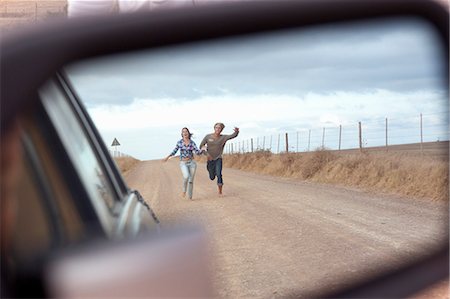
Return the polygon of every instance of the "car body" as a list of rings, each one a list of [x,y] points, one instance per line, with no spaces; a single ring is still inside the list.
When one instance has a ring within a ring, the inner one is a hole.
[[[159,221],[139,193],[128,188],[101,139],[100,135],[62,69],[67,65],[78,61],[112,54],[218,38],[339,22],[397,16],[414,16],[422,18],[435,26],[447,48],[447,55],[442,63],[448,63],[448,13],[432,2],[416,1],[348,1],[292,2],[286,1],[273,6],[271,2],[251,3],[236,3],[166,11],[75,19],[55,24],[51,23],[6,36],[2,42],[1,116],[2,138],[19,127],[21,153],[20,166],[22,170],[13,192],[16,224],[12,233],[2,231],[2,236],[10,235],[9,248],[2,250],[2,276],[6,276],[7,288],[2,288],[5,294],[15,296],[49,296],[42,282],[42,270],[53,254],[93,240],[104,239],[112,240],[132,238],[144,233],[159,232]],[[448,275],[448,268],[436,267],[436,263],[448,263],[448,244],[445,240],[442,249],[430,258],[381,277],[331,296],[369,296],[390,295],[403,296],[424,288]],[[396,282],[415,277],[419,281],[414,287],[401,285]],[[427,279],[422,279],[418,269],[427,269]],[[9,200],[6,195],[1,201]],[[2,175],[10,175],[2,170]],[[2,183],[2,188],[10,187]]]
[[[36,264],[52,251],[67,248],[93,238],[120,239],[135,237],[144,233],[159,231],[159,221],[137,190],[128,189],[86,111],[74,95],[62,76],[58,75],[49,80],[38,96],[42,99],[36,102],[24,112],[19,123],[21,130],[22,153],[23,157],[17,191],[16,225],[11,243],[14,254],[10,257],[19,274],[23,267],[40,267]],[[14,292],[19,295],[28,289],[22,287]],[[51,103],[55,97],[59,99],[57,105]],[[25,278],[23,284],[28,284]]]

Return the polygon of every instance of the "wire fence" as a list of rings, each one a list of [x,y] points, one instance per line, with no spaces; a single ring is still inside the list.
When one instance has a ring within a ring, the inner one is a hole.
[[[66,0],[28,0],[24,1],[12,0],[0,0],[0,32],[4,32],[26,24],[35,23],[39,21],[51,18],[67,16],[67,8],[68,4]]]
[[[413,117],[397,118],[389,118],[361,121],[350,124],[334,126],[326,126],[318,128],[304,128],[296,131],[284,132],[280,131],[275,134],[264,136],[258,136],[242,139],[237,138],[226,144],[225,153],[244,153],[258,151],[262,150],[274,153],[291,152],[306,152],[315,150],[319,148],[323,148],[331,150],[360,149],[383,146],[387,149],[389,146],[396,145],[417,143],[421,146],[425,142],[448,141],[449,137],[448,112],[421,114]]]
[[[109,150],[110,155],[114,158],[125,157],[132,157],[129,155],[116,150]]]

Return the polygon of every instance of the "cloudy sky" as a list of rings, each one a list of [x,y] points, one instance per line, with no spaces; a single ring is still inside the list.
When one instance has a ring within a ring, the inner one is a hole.
[[[68,69],[69,76],[108,146],[117,138],[121,144],[118,150],[142,160],[162,158],[170,153],[179,137],[181,128],[187,126],[194,134],[194,141],[199,145],[205,133],[212,133],[214,122],[225,122],[224,134],[231,134],[235,125],[241,129],[239,137],[233,140],[234,148],[246,146],[246,141],[253,137],[255,145],[278,151],[278,135],[288,133],[291,150],[308,150],[324,144],[330,148],[338,148],[339,126],[342,126],[342,148],[358,146],[358,122],[362,121],[364,146],[384,145],[386,117],[389,122],[389,144],[420,142],[420,114],[422,113],[424,141],[448,140],[448,128],[447,92],[443,86],[442,73],[444,66],[439,64],[439,52],[434,37],[422,23],[384,21],[379,23],[346,25],[291,31],[276,34],[234,39],[135,53],[130,55],[79,64]],[[283,137],[280,146],[284,150]]]

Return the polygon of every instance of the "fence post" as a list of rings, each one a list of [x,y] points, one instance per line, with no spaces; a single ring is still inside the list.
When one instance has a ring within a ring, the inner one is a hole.
[[[322,142],[322,149],[324,149],[324,145],[325,135],[325,127],[323,127],[323,131]]]
[[[310,150],[310,143],[311,133],[311,129],[309,129],[308,144],[308,153]]]
[[[422,123],[423,125],[422,120],[422,113],[420,113],[420,146],[421,154],[423,154],[423,128]]]
[[[359,124],[359,144],[360,152],[362,152],[362,133],[361,122],[357,123]]]
[[[388,150],[388,118],[386,117],[385,133],[386,141],[386,153]]]
[[[257,137],[256,151],[257,150],[259,150],[259,137]]]
[[[288,133],[285,133],[286,145],[286,153],[290,152],[289,151],[288,140]]]
[[[262,149],[265,150],[265,136],[263,136],[263,142]]]
[[[299,133],[297,130],[296,134],[297,132],[296,148],[296,152],[299,152]]]
[[[253,147],[254,149],[253,144],[253,138],[251,138],[251,151],[253,154]]]
[[[233,143],[231,143],[231,154],[233,154]]]
[[[341,143],[342,129],[342,125],[340,125],[339,128],[339,148],[338,148],[340,152],[341,148]]]

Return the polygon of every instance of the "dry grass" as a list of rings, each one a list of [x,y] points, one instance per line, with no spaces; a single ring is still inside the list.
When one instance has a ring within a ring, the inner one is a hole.
[[[307,153],[271,154],[265,151],[253,153],[227,155],[223,162],[225,166],[258,173],[284,177],[296,178],[302,180],[353,187],[376,192],[400,194],[412,197],[439,200],[448,200],[449,168],[448,161],[431,157],[414,155],[409,156],[398,153],[356,153],[339,155],[334,152],[323,149],[319,149],[313,152]]]
[[[123,175],[125,175],[135,166],[141,161],[131,157],[115,157],[114,160],[122,174]]]

